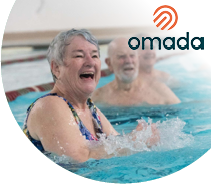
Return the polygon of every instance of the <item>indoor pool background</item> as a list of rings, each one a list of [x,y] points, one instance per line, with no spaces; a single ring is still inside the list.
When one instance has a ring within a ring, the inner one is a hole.
[[[210,114],[211,108],[211,77],[209,68],[205,66],[202,58],[194,53],[190,53],[185,55],[180,55],[169,58],[157,64],[155,68],[168,72],[179,81],[172,89],[182,102],[182,103],[174,105],[163,105],[139,107],[109,107],[98,106],[112,124],[117,131],[122,134],[122,129],[126,134],[136,127],[138,119],[144,118],[147,122],[149,117],[155,123],[161,121],[159,125],[162,133],[163,133],[162,144],[152,148],[129,156],[121,157],[116,157],[109,159],[96,160],[92,159],[82,164],[75,164],[67,163],[69,160],[62,158],[57,158],[55,162],[72,172],[88,178],[100,181],[116,183],[131,183],[151,180],[165,176],[175,172],[191,164],[211,148],[211,118]],[[11,109],[14,116],[20,127],[22,127],[27,107],[37,98],[48,92],[33,92],[19,97],[14,101],[9,103]],[[100,87],[112,80],[115,76],[111,75],[100,79],[98,87]]]

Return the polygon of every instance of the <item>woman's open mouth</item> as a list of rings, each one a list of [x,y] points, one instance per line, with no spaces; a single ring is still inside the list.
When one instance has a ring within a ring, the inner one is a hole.
[[[80,78],[83,79],[93,79],[94,77],[94,72],[85,72],[81,74],[80,73]]]

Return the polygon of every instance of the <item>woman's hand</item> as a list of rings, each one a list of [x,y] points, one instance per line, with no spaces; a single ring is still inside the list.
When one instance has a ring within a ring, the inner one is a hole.
[[[151,126],[151,130],[152,134],[150,138],[148,138],[148,140],[146,142],[147,146],[150,147],[157,144],[160,140],[160,135],[159,131],[156,126],[156,124],[154,124],[148,125],[145,121],[146,120],[140,120],[139,119],[138,124],[135,130],[138,131],[142,131],[147,129],[149,125],[150,126]],[[132,139],[134,140],[137,138],[135,137]]]
[[[144,129],[145,130],[146,129],[148,125],[145,121],[146,120],[138,120],[138,124],[136,128],[136,131],[142,131]]]
[[[150,147],[157,144],[160,140],[160,135],[159,131],[156,126],[156,124],[151,124],[151,128],[152,134],[150,138],[148,139],[146,143],[148,147]]]

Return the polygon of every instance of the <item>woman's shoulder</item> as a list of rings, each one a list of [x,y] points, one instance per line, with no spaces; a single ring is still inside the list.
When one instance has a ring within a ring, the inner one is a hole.
[[[51,105],[55,106],[59,105],[63,105],[67,104],[66,98],[65,100],[63,97],[62,97],[55,95],[48,95],[46,96],[45,96],[39,99],[36,103],[40,103],[47,106],[53,106]]]
[[[66,101],[60,97],[56,96],[49,95],[44,97],[43,97],[37,100],[32,109],[33,113],[40,115],[47,116],[49,114],[58,114],[60,112],[66,113],[65,112],[69,113],[69,109],[68,105]]]
[[[58,97],[59,96],[46,96],[43,98],[41,98],[37,100],[30,112],[29,117],[28,115],[27,125],[29,129],[30,133],[37,132],[43,127],[48,127],[49,130],[51,126],[53,128],[56,124],[57,128],[58,128],[69,122],[70,119],[74,119],[70,109],[68,105],[63,99]]]

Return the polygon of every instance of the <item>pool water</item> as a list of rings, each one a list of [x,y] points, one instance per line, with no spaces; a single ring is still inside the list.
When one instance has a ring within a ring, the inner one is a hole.
[[[141,118],[148,122],[156,123],[161,133],[161,139],[160,144],[149,149],[141,145],[137,148],[124,144],[130,147],[135,150],[138,153],[122,157],[114,157],[110,159],[105,159],[97,160],[91,159],[84,163],[78,164],[70,163],[68,159],[59,157],[53,159],[55,162],[68,170],[84,177],[99,181],[115,183],[133,183],[151,180],[165,176],[175,172],[191,164],[209,150],[211,146],[211,118],[210,114],[211,110],[211,77],[209,68],[207,66],[205,70],[201,70],[201,65],[207,62],[201,60],[200,56],[190,53],[190,54],[174,56],[157,64],[156,68],[169,73],[180,82],[178,86],[172,88],[173,92],[181,99],[181,104],[169,105],[163,105],[132,107],[112,107],[98,106],[104,114],[109,120],[117,131],[124,136],[124,134],[128,133],[136,127],[138,123],[136,120]],[[48,92],[33,92],[17,98],[15,101],[9,103],[11,109],[14,116],[20,127],[22,127],[27,107],[37,98]],[[114,79],[114,74],[100,79],[97,87],[101,87]],[[113,147],[107,150],[115,153],[115,146],[118,147],[121,143],[116,140],[112,141],[116,141]]]

